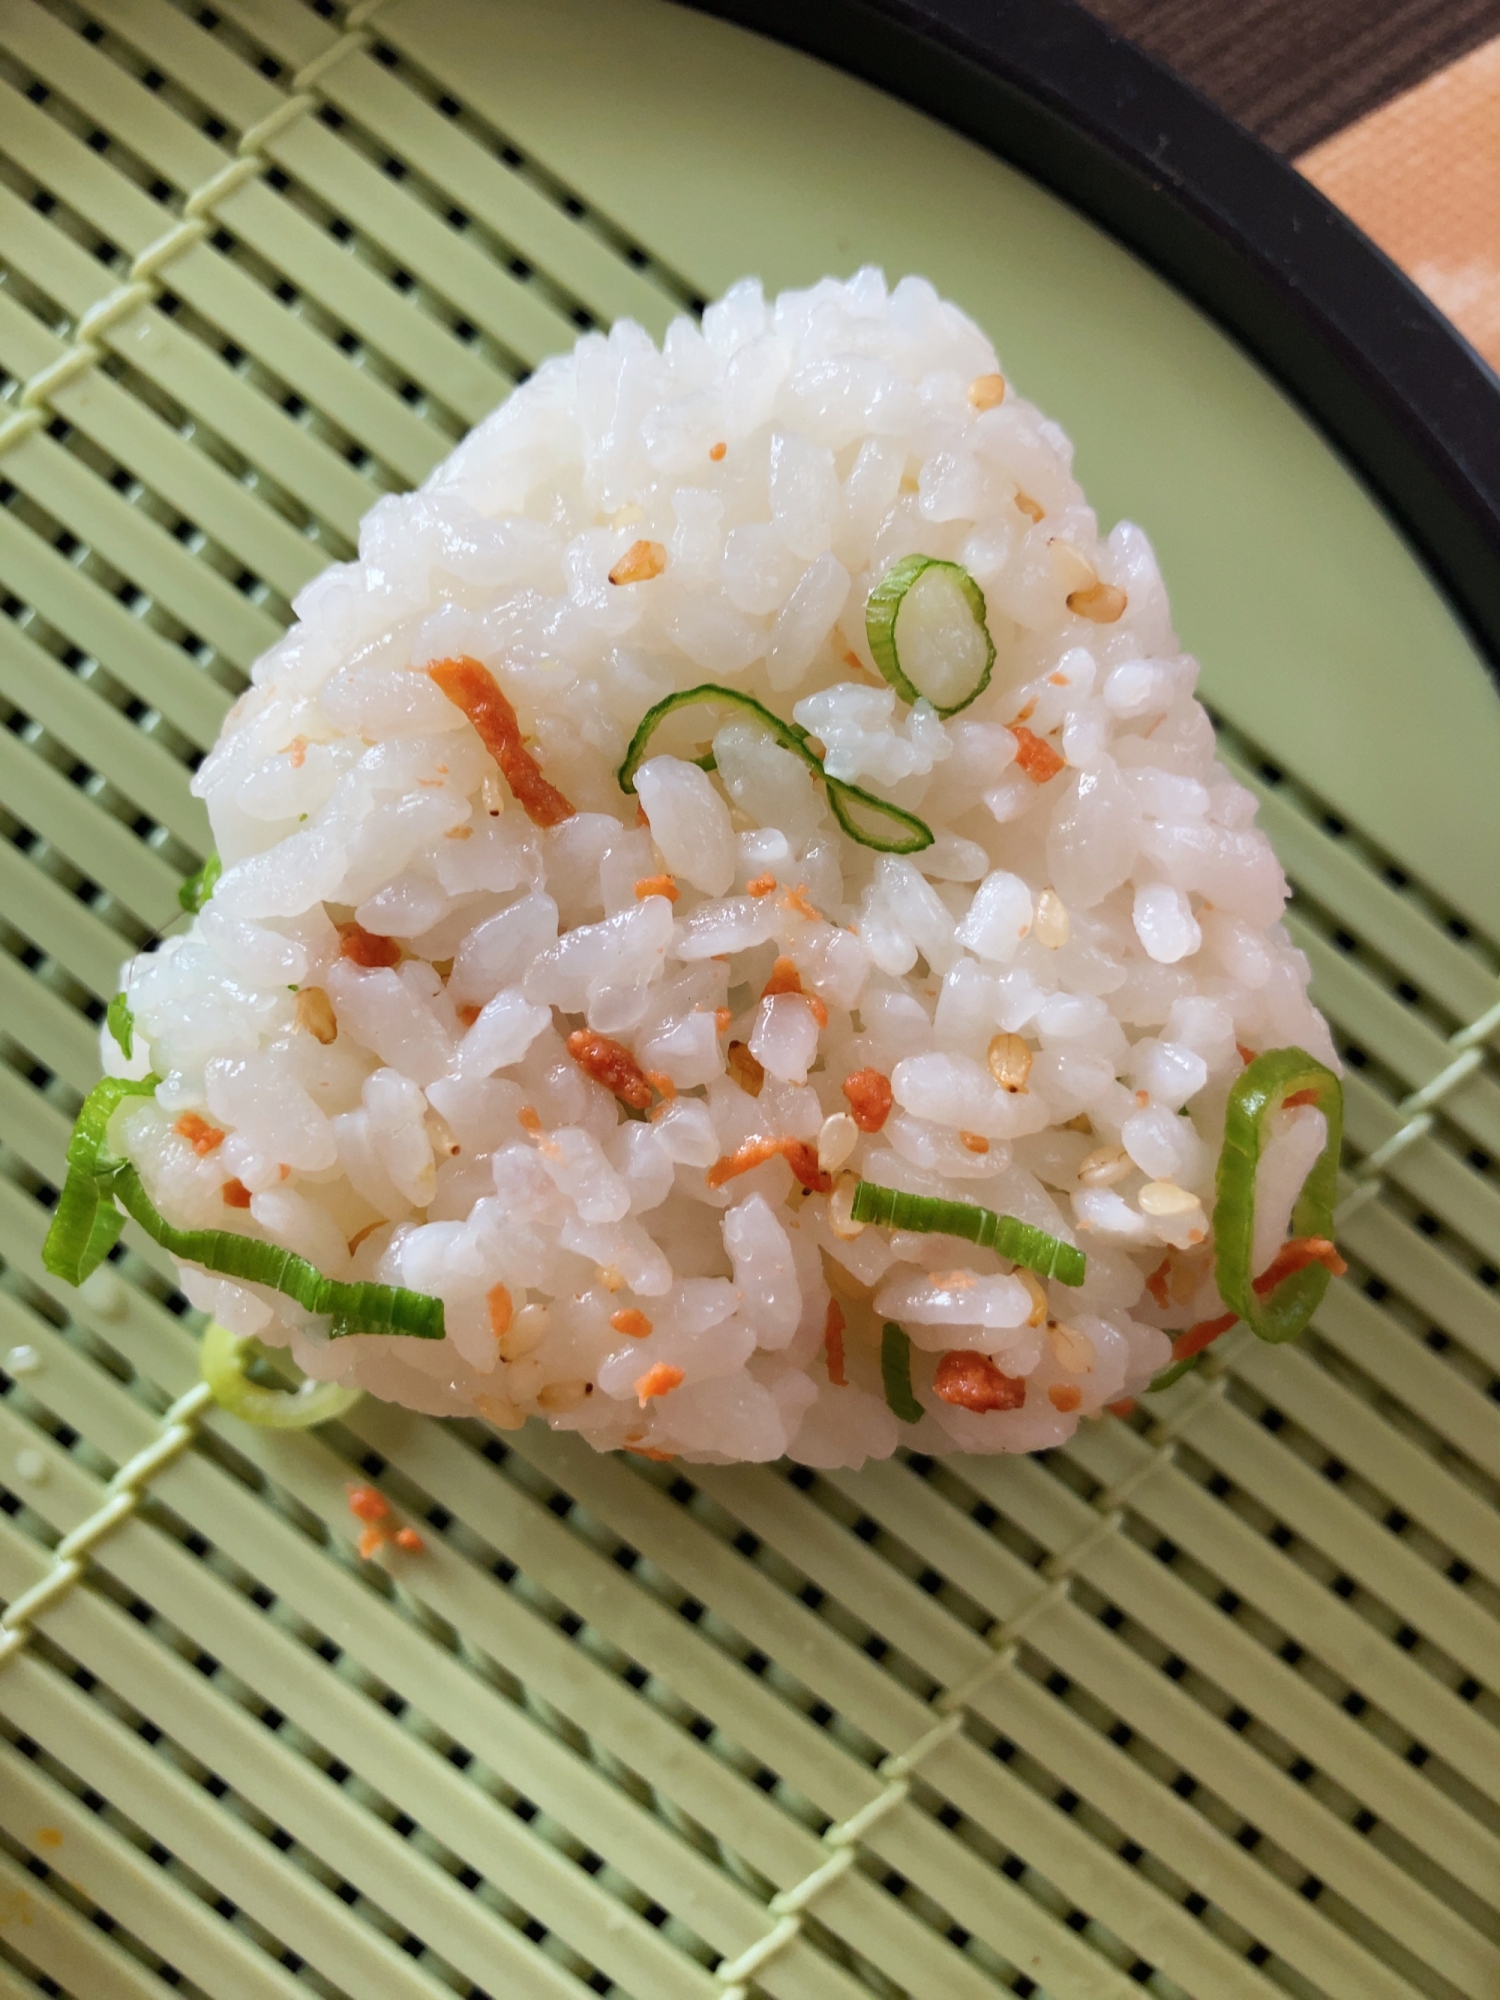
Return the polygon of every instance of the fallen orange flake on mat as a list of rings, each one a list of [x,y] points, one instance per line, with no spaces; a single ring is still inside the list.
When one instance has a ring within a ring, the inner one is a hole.
[[[535,757],[524,747],[517,714],[492,674],[478,662],[466,656],[433,663],[427,671],[444,695],[466,715],[503,774],[515,798],[534,825],[551,827],[574,815],[575,807],[545,778]]]
[[[350,1512],[357,1518],[367,1523],[374,1523],[389,1520],[392,1511],[390,1503],[378,1489],[368,1485],[355,1485],[348,1490],[348,1504]]]

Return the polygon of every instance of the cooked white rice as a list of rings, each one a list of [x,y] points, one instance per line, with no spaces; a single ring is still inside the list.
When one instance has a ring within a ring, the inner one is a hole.
[[[192,928],[125,969],[139,1044],[129,1066],[106,1035],[106,1067],[164,1077],[156,1099],[129,1102],[114,1126],[162,1213],[181,1227],[235,1228],[296,1251],[329,1277],[378,1279],[442,1298],[447,1338],[340,1338],[279,1295],[183,1269],[187,1296],[232,1329],[290,1346],[303,1369],[425,1411],[476,1414],[509,1429],[533,1414],[594,1442],[698,1458],[854,1465],[906,1443],[928,1451],[1037,1450],[1150,1379],[1170,1353],[1163,1330],[1217,1314],[1208,1219],[1226,1095],[1246,1049],[1296,1044],[1334,1060],[1280,917],[1287,888],[1246,793],[1221,769],[1146,536],[1123,522],[1102,539],[1058,425],[998,385],[990,342],[924,281],[867,271],[768,302],[750,281],[655,346],[629,322],[542,367],[412,495],[380,501],[362,525],[359,560],[326,571],[298,599],[299,624],[265,656],[199,776],[225,872]],[[981,586],[998,658],[988,690],[951,720],[898,699],[872,666],[863,606],[890,565],[913,551],[961,563]],[[628,798],[615,772],[647,707],[703,680],[740,687],[820,740],[828,769],[924,817],[937,841],[908,859],[870,851],[840,831],[810,771],[740,715],[718,729],[716,774],[653,752]],[[984,1204],[1086,1249],[1083,1288],[1038,1284],[964,1241],[847,1223],[849,1177]],[[421,669],[460,655],[486,664],[514,705],[543,771],[577,811],[550,831],[531,824],[464,715]],[[1319,1113],[1294,1110],[1264,1167],[1260,1268],[1323,1134]],[[978,1351],[1026,1385],[1024,1407],[980,1413],[934,1395],[933,1368],[950,1349]],[[585,1026],[626,1046],[664,1094],[635,1117],[568,1054],[567,1035]],[[805,1194],[781,1156],[715,1187],[708,1170],[757,1135],[806,1139],[841,1176],[833,1195]],[[889,1318],[908,1331],[921,1423],[899,1424],[882,1394],[878,1329]],[[862,1069],[889,1077],[895,1108],[877,1134],[856,1126],[841,1085]],[[340,954],[342,923],[400,943],[400,964],[370,969]],[[619,584],[609,574],[639,542],[660,544],[661,573]],[[844,1319],[845,1383],[831,1380],[825,1341],[833,1296]],[[793,961],[804,989],[760,998],[778,956]],[[175,1130],[188,1112],[227,1136],[208,1151]],[[1065,760],[1054,776],[1028,760],[1034,738]]]

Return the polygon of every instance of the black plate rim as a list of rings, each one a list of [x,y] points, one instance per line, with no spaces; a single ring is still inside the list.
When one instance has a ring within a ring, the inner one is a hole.
[[[677,0],[826,61],[927,113],[1021,169],[1114,236],[1211,317],[1303,408],[1376,498],[1428,569],[1500,681],[1500,380],[1441,313],[1359,229],[1292,167],[1166,67],[1068,0]]]

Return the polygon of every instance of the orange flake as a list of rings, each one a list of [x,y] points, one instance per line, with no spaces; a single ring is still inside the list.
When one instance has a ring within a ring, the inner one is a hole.
[[[788,993],[801,995],[804,991],[799,970],[790,956],[781,955],[775,960],[770,977],[762,991],[762,999]]]
[[[376,1523],[388,1520],[392,1512],[389,1502],[379,1490],[369,1485],[354,1485],[348,1491],[348,1509],[357,1518],[366,1523]]]
[[[727,454],[727,441],[718,441],[710,447],[708,455],[712,462],[721,462]]]
[[[542,1130],[542,1122],[539,1114],[532,1105],[524,1105],[517,1113],[517,1121],[524,1131],[534,1137],[539,1136]]]
[[[369,932],[354,921],[338,925],[341,956],[362,967],[369,968],[387,968],[396,966],[401,960],[401,948],[394,939]]]
[[[421,1553],[425,1551],[425,1542],[417,1530],[409,1525],[398,1530],[394,1537],[395,1545],[405,1553]]]
[[[631,1307],[618,1310],[610,1316],[609,1324],[615,1331],[632,1339],[643,1339],[649,1336],[653,1330],[653,1323],[640,1309]]]
[[[43,1848],[56,1849],[63,1844],[64,1836],[61,1830],[52,1826],[43,1826],[36,1831],[35,1844]]]
[[[830,1297],[825,1321],[824,1340],[828,1379],[832,1386],[841,1387],[848,1386],[845,1370],[845,1356],[844,1343],[845,1317],[838,1300]]]
[[[1125,1418],[1132,1414],[1137,1407],[1135,1399],[1126,1397],[1106,1405],[1110,1413],[1121,1419]]]
[[[223,1143],[226,1135],[224,1131],[211,1125],[197,1113],[187,1112],[178,1119],[173,1128],[174,1132],[188,1141],[198,1157],[205,1157]]]
[[[485,1295],[491,1333],[498,1342],[510,1331],[514,1312],[512,1296],[505,1284],[497,1283]]]
[[[482,1011],[481,1006],[471,1003],[467,1003],[458,1006],[455,1012],[459,1021],[465,1028],[472,1027],[479,1017]]]
[[[1035,524],[1041,523],[1045,516],[1045,509],[1039,502],[1023,491],[1018,489],[1015,496],[1015,506]]]
[[[574,814],[575,808],[544,776],[535,757],[524,747],[517,714],[492,674],[478,662],[466,656],[434,663],[426,670],[445,696],[467,716],[488,753],[495,759],[514,796],[534,825],[553,827]]]
[[[673,1462],[674,1454],[652,1446],[635,1443],[626,1443],[622,1449],[633,1454],[656,1462],[669,1463]]]
[[[714,1009],[714,1015],[717,1033],[722,1034],[729,1028],[733,1017],[732,1010],[726,1006]]]
[[[970,1271],[963,1269],[957,1269],[947,1272],[934,1272],[929,1275],[929,1284],[934,1289],[957,1290],[961,1291],[973,1288],[977,1282],[976,1276]]]
[[[292,767],[299,770],[305,763],[307,747],[307,738],[298,734],[286,748],[286,752]]]
[[[674,904],[680,898],[680,891],[673,876],[669,872],[641,878],[634,883],[634,895],[639,901],[654,896],[662,896]]]
[[[800,882],[794,889],[789,889],[781,900],[784,907],[810,920],[817,920],[821,913],[810,903],[807,885]]]
[[[358,1541],[358,1554],[361,1560],[368,1561],[375,1557],[388,1539],[386,1532],[381,1528],[372,1526],[363,1530]]]
[[[1049,1387],[1047,1392],[1049,1401],[1055,1409],[1061,1413],[1071,1413],[1077,1410],[1081,1402],[1081,1392],[1078,1387],[1072,1384],[1055,1383]]]
[[[654,1070],[644,1073],[646,1080],[657,1092],[662,1099],[669,1102],[677,1097],[678,1092],[674,1081],[664,1072]]]
[[[1318,1092],[1314,1087],[1291,1094],[1282,1100],[1282,1109],[1289,1109],[1303,1106],[1316,1105],[1318,1098]]]
[[[880,1131],[889,1117],[893,1104],[893,1094],[890,1079],[877,1069],[867,1068],[852,1073],[843,1081],[842,1092],[849,1102],[851,1114],[858,1128],[866,1134]]]
[[[1245,1045],[1240,1043],[1236,1043],[1236,1049],[1244,1065],[1248,1066],[1255,1058],[1256,1052]]]
[[[961,1129],[959,1135],[960,1142],[967,1150],[977,1155],[987,1154],[990,1149],[990,1142],[984,1135]]]
[[[231,1178],[224,1183],[221,1192],[223,1202],[229,1207],[241,1209],[250,1209],[252,1197],[250,1192],[238,1178]]]
[[[1347,1266],[1338,1253],[1334,1244],[1327,1238],[1313,1236],[1290,1239],[1283,1244],[1270,1265],[1253,1280],[1252,1288],[1258,1297],[1266,1297],[1288,1278],[1314,1263],[1321,1263],[1336,1277],[1346,1274]]]
[[[1017,766],[1035,783],[1042,786],[1064,768],[1066,760],[1052,746],[1023,725],[1014,724],[1011,731],[1017,742]]]
[[[769,872],[764,872],[746,885],[748,895],[758,898],[774,892],[778,885],[776,876]]]
[[[1048,684],[1054,686],[1065,687],[1070,684],[1068,675],[1060,672],[1055,672],[1047,676]]]
[[[576,1030],[568,1036],[567,1051],[582,1070],[633,1109],[644,1110],[651,1104],[651,1085],[633,1054],[619,1042],[588,1030]]]
[[[1150,1100],[1150,1093],[1143,1089],[1138,1089],[1135,1093],[1135,1101],[1138,1107],[1145,1108],[1149,1106]]]
[[[818,1166],[816,1148],[806,1141],[789,1136],[781,1138],[763,1137],[748,1140],[732,1155],[721,1157],[708,1171],[706,1178],[708,1187],[716,1188],[758,1167],[777,1155],[785,1158],[795,1177],[808,1192],[827,1194],[832,1191],[832,1177]]]
[[[978,1412],[1013,1410],[1023,1406],[1026,1398],[1026,1379],[1005,1375],[988,1356],[976,1350],[952,1350],[942,1355],[935,1373],[933,1387],[938,1397],[951,1404]]]
[[[685,1378],[683,1370],[665,1362],[657,1362],[644,1372],[634,1384],[640,1406],[644,1407],[650,1400],[666,1395],[679,1386]]]

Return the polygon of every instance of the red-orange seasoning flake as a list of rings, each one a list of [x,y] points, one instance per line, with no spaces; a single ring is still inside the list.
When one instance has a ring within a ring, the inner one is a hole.
[[[1172,1343],[1172,1357],[1174,1362],[1194,1357],[1238,1323],[1238,1314],[1228,1313],[1219,1317],[1198,1323],[1177,1337]]]
[[[934,1391],[939,1398],[951,1404],[979,1412],[1021,1409],[1026,1399],[1026,1379],[1005,1375],[989,1356],[974,1350],[951,1350],[941,1357],[934,1375]]]
[[[298,734],[287,747],[286,754],[293,769],[300,769],[304,765],[308,746],[306,737]]]
[[[645,1371],[634,1384],[640,1406],[644,1407],[651,1400],[667,1394],[679,1386],[685,1378],[683,1370],[669,1363],[657,1362]]]
[[[652,1461],[667,1463],[673,1462],[674,1454],[652,1446],[635,1443],[626,1443],[623,1448],[625,1451]]]
[[[486,1304],[491,1332],[498,1343],[509,1332],[513,1319],[514,1310],[512,1295],[504,1284],[497,1283],[486,1293]]]
[[[1282,1102],[1282,1109],[1290,1109],[1317,1104],[1319,1093],[1314,1087],[1288,1095]]]
[[[841,1387],[848,1386],[845,1368],[845,1352],[844,1345],[845,1317],[837,1298],[830,1298],[825,1322],[824,1341],[828,1379],[832,1386]]]
[[[1334,1277],[1344,1276],[1348,1267],[1330,1239],[1315,1236],[1290,1239],[1283,1244],[1270,1265],[1253,1280],[1253,1289],[1258,1297],[1266,1297],[1288,1278],[1314,1263],[1323,1263]]]
[[[633,1054],[619,1042],[587,1030],[577,1030],[569,1035],[567,1043],[568,1052],[581,1069],[632,1108],[646,1110],[652,1102],[652,1087]]]
[[[1039,785],[1045,784],[1065,767],[1065,760],[1054,747],[1022,724],[1013,724],[1010,729],[1017,743],[1016,763],[1026,776]]]
[[[540,1135],[543,1129],[541,1118],[534,1106],[524,1104],[517,1113],[517,1121],[521,1128],[534,1138]]]
[[[826,1194],[832,1192],[832,1177],[818,1166],[816,1147],[806,1141],[789,1136],[780,1138],[762,1137],[745,1141],[734,1154],[721,1157],[708,1171],[706,1178],[708,1187],[716,1188],[760,1166],[778,1155],[785,1158],[795,1177],[808,1192]]]
[[[479,1005],[470,1003],[458,1006],[455,1011],[460,1024],[466,1028],[473,1026],[480,1016],[482,1009]]]
[[[728,1006],[714,1009],[714,1015],[717,1034],[723,1034],[729,1027],[733,1017],[732,1011]]]
[[[871,1067],[849,1074],[842,1086],[842,1092],[849,1103],[851,1115],[857,1127],[864,1133],[879,1133],[889,1116],[894,1103],[890,1079],[883,1073]]]
[[[806,919],[815,921],[819,919],[820,914],[810,901],[807,885],[799,882],[793,889],[788,889],[782,899],[783,906]]]
[[[370,1561],[378,1554],[389,1538],[383,1526],[368,1526],[362,1532],[357,1543],[358,1555],[362,1561]]]
[[[198,1157],[204,1157],[222,1145],[226,1135],[223,1130],[211,1125],[197,1113],[187,1112],[178,1119],[173,1128],[174,1132],[188,1141]]]
[[[340,955],[363,968],[389,968],[397,965],[401,958],[401,947],[394,939],[369,932],[357,923],[349,922],[338,926],[340,941]]]
[[[1236,1049],[1244,1065],[1248,1066],[1255,1058],[1255,1051],[1242,1043],[1236,1043]]]
[[[634,895],[639,901],[653,896],[660,896],[675,904],[681,893],[674,877],[668,872],[641,878],[634,883]]]
[[[535,757],[524,746],[517,714],[492,674],[475,660],[466,656],[433,663],[427,671],[443,694],[466,715],[503,774],[513,794],[532,823],[545,828],[554,826],[574,815],[574,806],[545,778]]]
[[[663,1071],[654,1070],[644,1073],[646,1080],[665,1102],[670,1102],[678,1096],[677,1087],[673,1079]]]
[[[628,1338],[637,1339],[647,1338],[653,1330],[653,1323],[640,1308],[625,1308],[612,1313],[609,1322],[612,1329]]]
[[[710,446],[708,455],[710,460],[717,463],[722,461],[726,455],[728,447],[726,441],[719,441]]]
[[[397,1531],[393,1538],[396,1547],[407,1553],[421,1553],[425,1551],[425,1543],[419,1532],[411,1526],[404,1526]]]
[[[976,1155],[986,1155],[990,1149],[990,1141],[983,1135],[967,1130],[960,1130],[958,1135],[961,1145],[967,1150]]]
[[[1079,1408],[1081,1401],[1081,1391],[1076,1385],[1056,1383],[1049,1387],[1047,1393],[1049,1401],[1055,1409],[1064,1414],[1072,1413]]]
[[[221,1192],[222,1199],[225,1205],[232,1208],[248,1210],[251,1205],[252,1197],[250,1192],[238,1178],[231,1178],[224,1183]]]
[[[762,999],[788,994],[805,998],[820,1029],[828,1025],[828,1010],[820,996],[805,992],[799,970],[788,956],[780,956],[775,961],[771,975],[762,993]]]
[[[1171,1276],[1171,1258],[1167,1255],[1145,1280],[1146,1288],[1160,1309],[1166,1310],[1170,1303],[1169,1281]]]
[[[775,875],[766,871],[746,884],[746,893],[752,897],[759,898],[774,892],[778,885]]]

